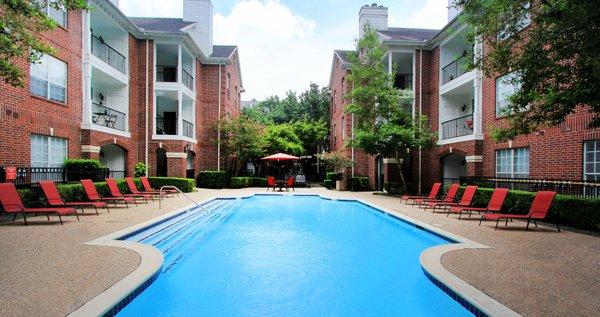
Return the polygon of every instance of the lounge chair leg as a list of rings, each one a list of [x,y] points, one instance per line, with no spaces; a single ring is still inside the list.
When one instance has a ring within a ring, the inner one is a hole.
[[[481,216],[479,223],[479,226],[481,226],[481,224],[484,218],[484,216]]]
[[[129,208],[128,205],[127,201],[125,200],[124,202],[126,206],[127,210]],[[116,204],[116,203],[115,202],[115,204]]]
[[[27,222],[25,213],[22,213],[23,218],[24,222],[24,225],[26,226],[29,224]]]
[[[13,216],[12,222],[13,221],[14,222],[17,216],[16,212]]]
[[[50,222],[50,219],[49,214],[46,214],[48,222],[49,220]]]
[[[110,210],[108,204],[106,204],[106,207],[107,213],[110,213]]]
[[[538,226],[536,220],[533,220],[534,224],[537,229]]]
[[[530,218],[527,220],[526,231],[528,231],[529,223],[530,225],[531,218]]]
[[[556,225],[558,232],[562,232],[561,231],[559,227],[559,225],[557,222]]]
[[[59,218],[59,220],[62,226],[63,225],[64,225],[60,214],[57,214]]]
[[[459,215],[458,220],[461,220],[462,212],[460,212]],[[470,218],[470,213],[469,216]]]
[[[505,224],[506,228],[507,227],[509,219],[510,218],[507,218]]]
[[[75,215],[78,221],[80,221],[80,220],[79,216],[77,212],[75,212]]]
[[[94,206],[95,211],[97,215],[99,215],[98,210],[96,206]]]
[[[497,224],[496,222],[495,230],[499,229],[498,228],[499,223],[500,219],[497,219]]]

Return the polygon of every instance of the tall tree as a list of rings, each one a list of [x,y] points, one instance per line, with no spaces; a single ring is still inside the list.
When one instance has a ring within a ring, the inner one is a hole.
[[[250,159],[262,156],[264,152],[265,145],[264,140],[265,130],[263,126],[245,116],[240,116],[235,118],[230,118],[224,119],[221,123],[221,133],[223,134],[222,145],[226,154],[232,161],[232,170],[234,175],[238,176],[244,163]]]
[[[292,124],[291,126],[294,132],[300,140],[303,148],[302,154],[307,155],[311,155],[318,154],[319,148],[323,145],[328,134],[328,124],[322,120],[316,121],[298,121]]]
[[[303,112],[302,120],[315,121],[321,120],[328,123],[330,114],[329,110],[331,101],[328,87],[320,87],[317,84],[311,83],[310,88],[301,94],[299,98],[300,106]]]
[[[53,29],[57,26],[56,22],[46,15],[46,6],[47,1],[23,0],[0,0],[0,77],[7,83],[13,86],[24,87],[24,79],[25,75],[22,69],[17,66],[16,61],[21,58],[25,58],[30,63],[34,63],[38,62],[43,54],[53,54],[55,49],[41,40],[39,36],[42,33]],[[85,0],[52,0],[47,4],[56,9],[76,10],[89,9]]]
[[[294,155],[299,155],[303,154],[304,150],[300,139],[290,124],[281,124],[277,125],[272,125],[267,127],[267,131],[264,137],[265,151],[270,154],[281,152]]]
[[[422,116],[415,119],[404,109],[411,108],[413,101],[413,92],[409,90],[401,91],[393,87],[394,75],[388,73],[382,62],[386,48],[381,44],[375,31],[367,26],[363,37],[357,41],[356,52],[349,56],[352,66],[352,71],[348,78],[353,88],[346,97],[351,103],[347,106],[347,111],[355,114],[357,121],[357,127],[355,131],[355,139],[350,141],[350,145],[361,149],[369,154],[395,158],[404,190],[407,191],[407,184],[403,169],[404,158],[414,149],[430,147],[434,145],[435,135],[429,128],[426,117]]]
[[[581,105],[588,105],[594,116],[590,127],[600,127],[600,60],[597,55],[600,50],[600,8],[597,0],[457,0],[455,5],[463,10],[462,19],[471,26],[467,36],[471,42],[481,38],[488,45],[483,56],[476,57],[471,67],[481,67],[487,75],[494,77],[513,72],[508,81],[521,88],[510,98],[510,104],[505,112],[508,116],[509,126],[496,127],[492,135],[499,140],[511,139],[518,135],[531,133],[541,126],[560,124]]]

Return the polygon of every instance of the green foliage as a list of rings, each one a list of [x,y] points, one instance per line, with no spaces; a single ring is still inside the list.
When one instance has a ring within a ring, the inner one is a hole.
[[[98,169],[105,168],[101,163],[100,161],[92,159],[67,159],[64,163],[63,167],[68,170],[79,170],[94,169]]]
[[[339,151],[333,151],[335,152],[330,152],[320,155],[320,159],[324,162],[325,165],[337,174],[338,173],[344,172],[345,169],[350,167],[353,165],[353,161],[349,158],[343,153]]]
[[[149,169],[149,168],[146,164],[142,162],[139,162],[135,165],[134,170],[134,176],[137,177],[146,176]]]
[[[267,127],[267,132],[264,137],[265,151],[270,154],[272,154],[280,152],[293,155],[302,155],[304,151],[301,140],[295,132],[291,124],[281,124],[279,125],[272,125]]]
[[[240,116],[236,118],[229,118],[221,122],[221,133],[223,134],[222,143],[223,148],[227,156],[231,158],[233,163],[233,175],[238,176],[242,167],[248,159],[259,157],[264,154],[265,142],[264,134],[266,130],[260,124],[245,116]]]
[[[324,186],[328,189],[334,189],[336,185],[335,181],[330,179],[325,179],[324,182]]]
[[[57,25],[55,21],[48,17],[45,13],[45,5],[43,9],[39,3],[45,3],[45,1],[17,0],[0,0],[0,77],[7,83],[13,86],[24,87],[24,82],[25,74],[21,68],[15,62],[23,57],[30,63],[40,62],[41,54],[53,54],[57,51],[39,38],[38,34],[54,29]],[[64,8],[71,10],[89,9],[85,0],[57,0],[53,1],[49,4],[55,8]]]
[[[303,150],[302,154],[311,155],[318,153],[319,147],[323,145],[324,141],[327,136],[329,132],[327,123],[321,119],[316,121],[297,121],[292,124],[291,127],[300,140]]]
[[[367,191],[371,189],[370,186],[369,179],[368,177],[364,177],[358,176],[360,177],[352,177],[348,179],[348,187],[350,191]]]
[[[195,191],[195,181],[192,179],[183,178],[163,177],[147,177],[152,187],[159,190],[163,186],[174,186],[178,188],[185,193],[189,193]],[[136,178],[136,186],[141,189],[141,185]]]
[[[330,180],[334,181],[341,180],[340,174],[337,172],[327,172],[325,175],[325,180]]]
[[[398,195],[404,193],[403,185],[401,183],[397,182],[387,182],[384,184],[384,188],[387,193],[391,195]]]
[[[477,38],[483,38],[487,45],[485,55],[477,54],[471,49],[468,60],[473,61],[470,67],[480,67],[488,77],[515,72],[519,75],[520,90],[510,98],[511,103],[507,112],[512,114],[508,119],[509,126],[502,125],[498,126],[493,136],[500,141],[514,138],[520,134],[530,134],[545,125],[556,125],[564,122],[566,116],[574,112],[577,106],[589,105],[594,116],[589,126],[600,127],[600,62],[597,56],[600,49],[600,38],[597,33],[600,28],[600,7],[597,0],[553,0],[541,1],[519,0],[458,0],[454,5],[463,8],[462,20],[470,26],[466,39],[474,44]],[[524,22],[531,17],[531,23],[523,32]]]
[[[224,171],[201,171],[197,177],[197,187],[202,188],[206,188],[221,189],[227,187],[228,179],[228,174]]]
[[[106,176],[106,167],[102,165],[100,161],[91,159],[66,159],[63,167],[65,168],[69,181],[77,181],[83,179],[91,179],[94,181],[103,181]]]
[[[254,177],[232,177],[230,181],[230,188],[237,188],[258,187],[266,187],[267,182],[266,178]]]
[[[594,198],[585,198],[563,195],[557,195],[549,213],[547,220],[551,222],[569,226],[576,228],[595,231],[600,231],[600,199]],[[531,204],[535,195],[534,192],[511,190],[505,201],[502,211],[504,213],[509,213],[526,214],[529,210]],[[494,190],[490,188],[478,188],[474,200],[474,206],[479,207],[486,207]],[[461,197],[465,187],[463,187],[459,193]]]

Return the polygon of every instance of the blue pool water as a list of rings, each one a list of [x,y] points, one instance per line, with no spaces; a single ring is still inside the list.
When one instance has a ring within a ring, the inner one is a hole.
[[[360,203],[351,201],[332,201],[313,196],[256,196],[241,200],[215,200],[204,207],[209,213],[200,212],[188,214],[155,227],[127,239],[154,245],[164,253],[165,259],[162,271],[156,280],[118,314],[122,316],[319,316],[325,315],[344,316],[469,316],[470,312],[428,280],[419,263],[420,252],[430,247],[450,242]]]

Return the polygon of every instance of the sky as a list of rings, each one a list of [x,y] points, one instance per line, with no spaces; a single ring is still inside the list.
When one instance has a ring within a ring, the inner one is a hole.
[[[262,100],[271,95],[283,96],[289,90],[301,92],[307,89],[312,82],[324,86],[328,85],[334,49],[353,49],[355,39],[358,34],[358,13],[361,5],[370,4],[375,0],[213,0],[214,14],[214,44],[238,45],[244,86],[246,92],[242,95],[242,100]],[[380,0],[376,3],[389,7],[389,26],[394,27],[442,28],[447,22],[447,0]],[[127,16],[156,17],[182,17],[182,0],[120,0],[120,8]]]

